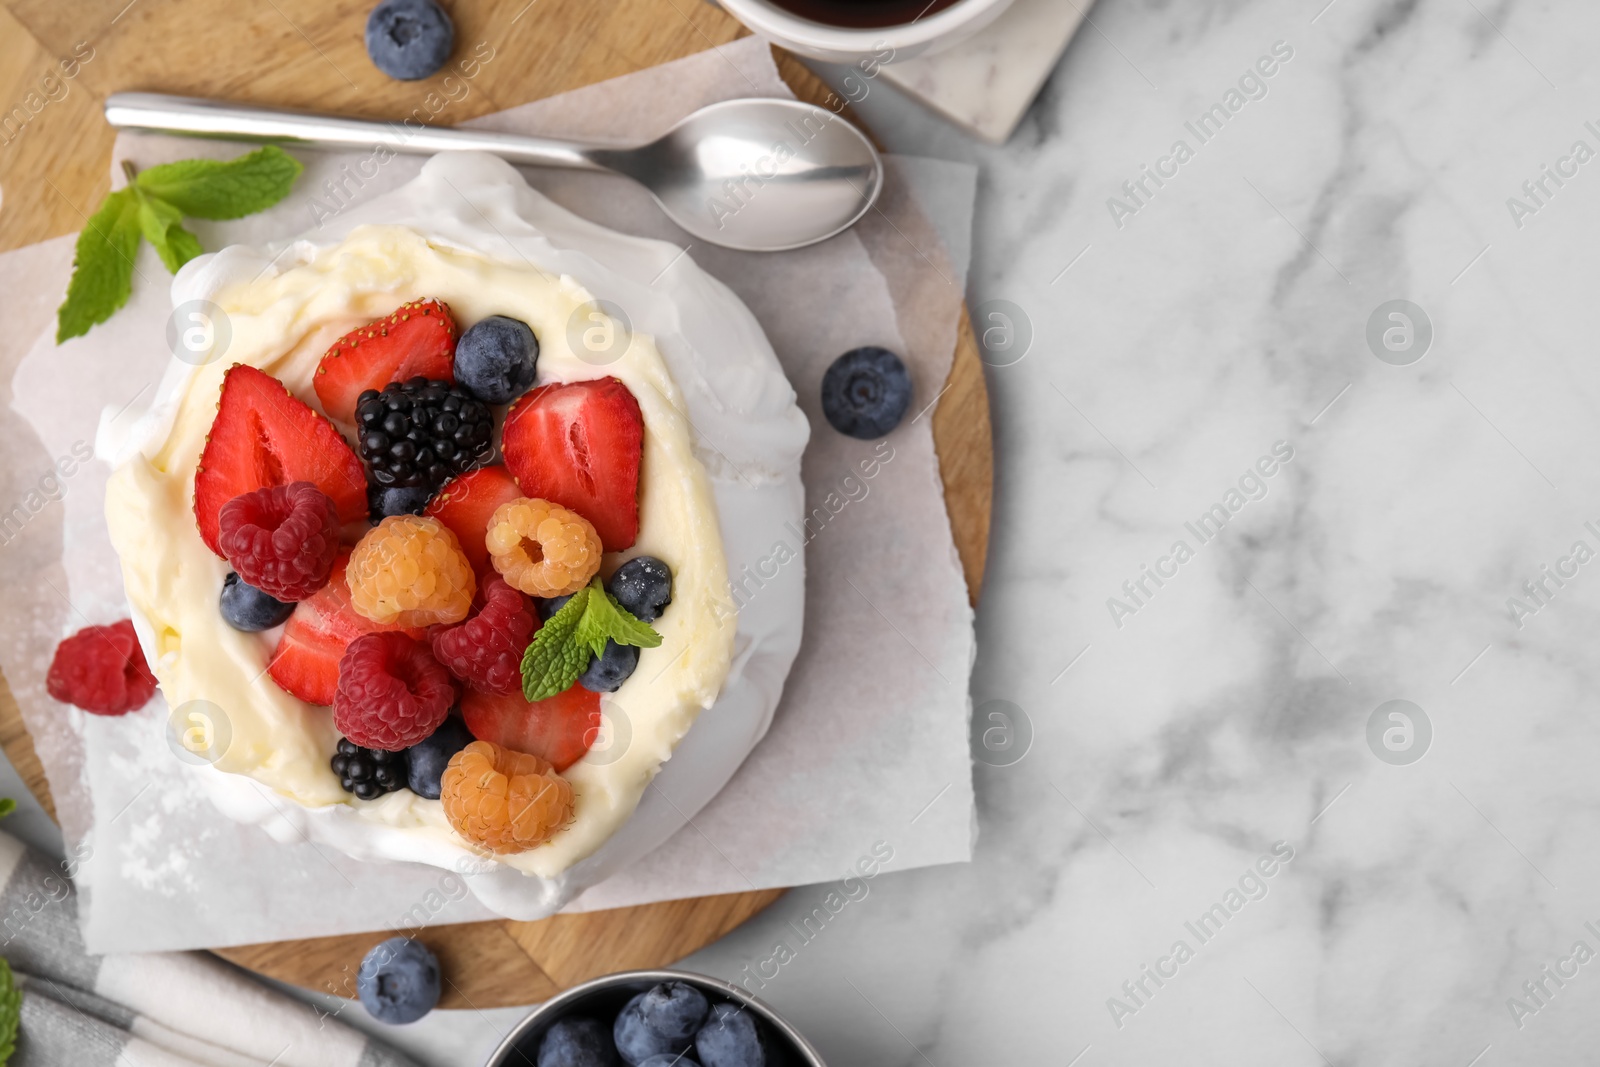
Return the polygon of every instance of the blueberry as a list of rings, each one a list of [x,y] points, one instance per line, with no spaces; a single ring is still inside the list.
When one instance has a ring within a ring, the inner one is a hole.
[[[665,563],[654,557],[641,555],[627,561],[612,576],[607,586],[612,597],[624,608],[641,621],[649,623],[657,619],[671,602],[672,592],[672,573]]]
[[[687,1051],[709,1012],[708,1000],[696,987],[674,981],[657,985],[631,999],[618,1015],[613,1031],[617,1050],[626,1062],[637,1067],[650,1057],[666,1053],[675,1055]]]
[[[244,632],[260,632],[284,623],[295,609],[295,604],[279,601],[245,582],[235,573],[230,572],[225,579],[220,596],[220,611],[226,622],[235,629]]]
[[[400,515],[420,515],[433,496],[433,490],[426,486],[390,487],[370,486],[368,490],[369,511],[373,521],[379,521],[384,518]]]
[[[426,799],[438,799],[441,794],[442,775],[452,757],[475,739],[461,720],[452,714],[430,737],[404,751],[406,763],[406,784],[412,792]]]
[[[620,1063],[607,1026],[592,1018],[572,1016],[558,1020],[547,1030],[541,1041],[537,1058],[537,1067],[615,1067]]]
[[[881,347],[870,346],[853,349],[841,356],[830,366],[823,379],[821,393],[823,411],[830,424],[841,433],[864,440],[882,437],[894,429],[903,417],[911,401],[912,383],[905,365],[897,355]]]
[[[765,1033],[750,1010],[730,1003],[719,1003],[712,1006],[710,1016],[696,1036],[694,1050],[704,1067],[766,1067],[773,1063],[773,1055],[766,1041]]]
[[[495,314],[480,321],[462,334],[456,346],[453,369],[457,382],[478,399],[491,404],[506,404],[530,388],[534,382],[539,345],[530,327],[522,321]]]
[[[552,598],[534,598],[534,605],[541,622],[546,622],[571,599],[571,595]]]
[[[637,1067],[701,1067],[698,1063],[685,1055],[675,1055],[667,1053],[651,1056]]]
[[[616,691],[636,669],[641,649],[608,640],[601,656],[591,658],[589,665],[577,681],[590,692],[605,693]]]
[[[365,45],[372,62],[385,74],[399,80],[415,80],[428,77],[444,65],[453,46],[453,25],[447,14],[432,0],[384,0],[370,13],[365,30]]]
[[[374,947],[361,962],[357,977],[357,991],[362,1004],[376,1020],[389,1024],[405,1024],[420,1019],[434,1008],[440,996],[440,973],[437,958],[424,946],[410,938],[396,937],[387,940]]]

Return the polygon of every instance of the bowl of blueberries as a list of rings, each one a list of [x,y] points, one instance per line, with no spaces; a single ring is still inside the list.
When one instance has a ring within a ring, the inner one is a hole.
[[[567,990],[545,1003],[520,1023],[492,1055],[484,1067],[826,1067],[818,1052],[771,1008],[735,985],[707,976],[673,970],[642,970],[603,976]]]

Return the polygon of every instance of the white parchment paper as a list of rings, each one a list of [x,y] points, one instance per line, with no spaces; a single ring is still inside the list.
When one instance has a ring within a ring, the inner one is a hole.
[[[893,849],[889,870],[968,860],[974,829],[968,734],[968,677],[974,651],[971,613],[943,502],[931,436],[931,412],[949,369],[962,296],[976,172],[964,165],[894,158],[881,208],[848,233],[816,247],[775,255],[742,254],[695,243],[665,219],[644,191],[621,178],[528,170],[529,182],[568,208],[618,230],[671,240],[746,300],[769,335],[815,428],[803,465],[813,522],[795,534],[808,551],[806,638],[770,732],[725,790],[682,831],[636,866],[583,894],[574,911],[835,879],[880,841]],[[162,701],[123,719],[96,719],[50,701],[42,681],[56,641],[79,627],[126,616],[119,571],[102,520],[105,467],[78,459],[101,423],[146,400],[167,363],[168,275],[147,246],[140,255],[131,305],[85,338],[56,347],[52,319],[71,264],[69,237],[0,256],[0,284],[9,294],[10,327],[0,338],[0,381],[11,381],[6,433],[0,441],[0,502],[18,502],[0,516],[0,660],[49,775],[65,835],[87,859],[80,875],[86,941],[93,952],[144,951],[227,945],[492,918],[448,872],[416,865],[359,863],[308,843],[280,845],[259,829],[227,822],[205,800],[192,776],[168,746]],[[763,43],[753,39],[475,121],[484,128],[601,138],[643,139],[703,104],[740,95],[789,96]],[[195,225],[206,248],[287,238],[414,176],[419,159],[302,151],[307,170],[292,196],[269,212],[233,223]],[[817,400],[822,372],[841,351],[878,343],[904,354],[917,385],[911,416],[883,447],[840,436],[824,423]],[[239,146],[123,134],[115,153],[142,166],[195,155],[234,156]],[[875,477],[860,474],[867,458],[879,461]]]

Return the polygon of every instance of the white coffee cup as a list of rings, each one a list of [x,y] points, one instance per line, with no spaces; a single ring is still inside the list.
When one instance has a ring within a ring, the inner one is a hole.
[[[718,0],[726,10],[750,29],[791,52],[828,62],[851,63],[867,58],[879,62],[894,62],[937,51],[961,41],[989,24],[1011,5],[1012,0],[961,0],[949,7],[906,24],[866,28],[851,28],[821,23],[797,15],[768,0]]]

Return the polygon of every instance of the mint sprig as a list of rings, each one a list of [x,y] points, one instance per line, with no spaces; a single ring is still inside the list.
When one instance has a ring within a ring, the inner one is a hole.
[[[588,587],[578,590],[536,633],[522,659],[523,693],[529,702],[548,699],[570,688],[588,666],[592,657],[602,655],[608,641],[644,648],[658,647],[662,641],[660,634],[626,610],[612,598],[596,575]]]
[[[123,189],[108,195],[78,237],[75,248],[74,269],[65,301],[58,310],[57,343],[84,334],[94,325],[105,321],[125,304],[131,292],[131,278],[140,236],[137,201],[130,189]]]
[[[137,187],[146,195],[167,202],[187,216],[212,220],[234,219],[259,212],[273,206],[287,194],[303,168],[299,162],[275,146],[268,146],[232,160],[190,159],[151,167],[139,174],[136,180]]]
[[[109,193],[79,236],[75,250],[74,269],[66,297],[58,312],[57,343],[85,334],[92,327],[107,320],[128,301],[140,239],[148,240],[172,273],[203,251],[197,238],[182,225],[183,218],[232,219],[262,211],[283,199],[303,169],[299,162],[274,146],[267,146],[230,161],[195,159],[159,165],[137,173],[130,163],[123,163],[130,182],[122,189]]]
[[[182,226],[182,213],[175,207],[165,201],[151,197],[140,197],[138,219],[143,237],[153,245],[170,272],[174,273],[187,262],[202,252],[198,239]],[[133,189],[137,195],[137,185]]]
[[[12,971],[7,961],[0,957],[0,1067],[4,1067],[14,1053],[20,1024],[21,990],[17,988]]]
[[[586,667],[590,657],[588,649],[574,639],[582,619],[591,593],[590,587],[585,587],[572,596],[539,630],[526,650],[521,664],[524,696],[530,702],[549,698],[569,688]]]
[[[593,656],[603,655],[607,641],[644,648],[659,647],[662,637],[651,627],[638,619],[620,605],[604,588],[596,577],[585,592],[589,593],[573,639],[579,644],[586,646]]]

